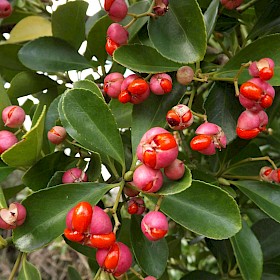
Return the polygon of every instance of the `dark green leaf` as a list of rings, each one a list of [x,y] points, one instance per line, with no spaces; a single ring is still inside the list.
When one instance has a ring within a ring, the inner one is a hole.
[[[86,246],[76,242],[73,242],[69,240],[63,236],[64,237],[64,241],[73,249],[78,252],[88,257],[89,258],[91,258],[95,259],[96,249],[88,246]]]
[[[73,138],[86,148],[92,151],[96,151],[102,154],[108,155],[116,160],[124,166],[124,153],[121,138],[114,118],[105,102],[95,94],[87,90],[81,89],[72,89],[64,94],[60,101],[60,117],[64,126],[71,137]]]
[[[242,228],[235,236],[231,237],[231,241],[238,265],[244,280],[256,280],[261,279],[263,262],[263,258],[261,248],[259,243],[257,239],[249,227],[246,222],[243,221]]]
[[[278,51],[280,47],[280,34],[275,34],[273,35],[265,36],[255,41],[244,48],[239,52],[218,72],[217,76],[222,77],[234,77],[240,68],[242,63],[246,63],[250,61],[254,61],[266,57],[268,57],[274,60],[276,66],[274,70],[274,77],[268,82],[273,86],[280,86],[280,52]],[[246,81],[250,78],[248,71],[244,70],[238,81],[240,84]]]
[[[94,205],[102,198],[105,193],[109,191],[112,187],[111,185],[92,183],[76,183],[74,184],[65,184],[42,190],[34,193],[26,198],[22,203],[27,208],[27,217],[25,222],[22,226],[15,229],[13,233],[13,239],[17,248],[24,252],[30,252],[48,244],[50,242],[62,234],[65,228],[65,219],[68,211],[81,201],[87,201]]]
[[[159,18],[156,20],[150,19],[148,26],[148,30],[152,43],[158,52],[165,57],[177,62],[187,64],[202,60],[206,51],[206,32],[202,13],[196,1],[194,0],[184,1],[172,0],[169,4],[169,10],[164,16]]]
[[[82,56],[70,45],[66,42],[58,38],[50,37],[43,37],[28,43],[21,48],[18,55],[21,62],[27,67],[33,70],[39,71],[50,72],[62,72],[72,70],[83,70],[87,68],[91,68],[90,63]]]
[[[88,176],[88,180],[90,181],[94,181],[98,180],[101,175],[101,159],[99,154],[98,153],[94,153],[92,152],[90,156],[90,162],[87,169],[86,173]]]
[[[78,49],[83,41],[85,40],[85,22],[86,12],[88,7],[88,3],[84,1],[72,1],[74,2],[69,2],[63,5],[58,6],[57,10],[53,12],[52,17],[52,28],[53,36],[63,39],[75,48]]]
[[[1,113],[4,109],[5,108],[11,105],[11,103],[3,84],[1,82],[0,84],[0,101],[1,99],[0,106],[0,111]],[[1,117],[0,122],[0,130],[6,129],[5,128],[4,123]]]
[[[66,171],[59,171],[55,172],[53,176],[51,178],[47,185],[48,188],[51,187],[59,185],[62,183],[62,177],[65,172]]]
[[[280,190],[279,186],[271,183],[259,181],[251,181],[241,181],[231,182],[236,186],[257,205],[267,214],[275,220],[280,222]]]
[[[211,89],[208,95],[204,106],[206,110],[207,114],[207,118],[209,122],[212,122],[220,126],[224,131],[227,138],[227,143],[231,142],[236,136],[236,128],[237,120],[243,109],[242,108],[238,100],[235,96],[235,93],[233,84],[223,83],[215,83]]]
[[[204,14],[204,20],[206,29],[207,39],[209,40],[210,37],[214,29],[218,15],[218,10],[220,1],[219,0],[216,0],[212,1],[207,9]]]
[[[87,39],[87,47],[85,52],[85,56],[87,59],[91,59],[94,55],[96,57],[99,62],[103,65],[104,65],[105,61],[106,60],[108,55],[105,49],[106,39],[106,35],[108,27],[112,24],[112,21],[108,16],[107,14],[96,21],[94,25],[91,28],[88,34]]]
[[[78,271],[72,266],[68,266],[68,274],[67,272],[69,280],[82,280],[82,279]]]
[[[13,168],[8,166],[0,160],[0,182],[1,182],[6,179],[6,177],[15,169]]]
[[[131,127],[132,115],[133,104],[129,103],[124,104],[122,103],[117,99],[112,99],[109,104],[109,107],[116,120],[117,124],[119,128],[127,128]]]
[[[220,278],[216,275],[209,272],[200,270],[195,270],[197,271],[193,271],[186,275],[181,278],[180,280],[212,280],[219,280]]]
[[[75,161],[75,158],[72,158],[65,155],[63,151],[61,152],[56,152],[48,155],[42,158],[25,173],[22,179],[24,184],[34,191],[39,190],[43,188],[46,188],[49,181],[52,177],[56,171],[64,171],[67,166],[71,162]]]
[[[22,184],[21,185],[13,186],[15,187],[4,188],[3,190],[5,198],[7,201],[12,198],[14,198],[17,194],[18,193],[23,190],[26,186]]]
[[[252,226],[252,229],[254,233],[259,241],[263,252],[263,256],[265,261],[270,260],[278,256],[280,256],[280,246],[279,242],[280,230],[280,224],[271,219],[263,219],[261,220],[260,220]]]
[[[6,44],[4,45],[0,45],[0,66],[2,66],[5,68],[11,69],[14,70],[22,71],[26,70],[26,67],[22,65],[18,58],[18,53],[21,48],[21,46],[20,45],[10,44]]]
[[[241,226],[240,216],[238,207],[233,198],[226,193],[226,192],[215,186],[210,184],[198,181],[193,181],[191,187],[178,194],[166,196],[163,201],[160,209],[173,220],[184,227],[196,233],[215,239],[224,239],[234,235],[234,234],[240,230]]]
[[[80,88],[84,89],[89,90],[94,93],[96,94],[103,99],[104,98],[102,93],[99,87],[92,81],[85,79],[86,80],[81,80],[76,82],[73,84],[73,88]]]
[[[133,251],[137,262],[143,271],[148,275],[154,276],[154,277],[158,278],[164,273],[167,262],[168,256],[168,246],[166,241],[164,238],[160,240],[156,241],[149,241],[144,235],[141,230],[140,224],[141,222],[141,217],[134,215],[132,216],[130,232],[131,230],[131,242]]]
[[[42,91],[49,88],[58,86],[57,85],[57,83],[46,76],[32,72],[28,72],[27,71],[19,73],[15,76],[11,82],[11,84],[7,92],[9,96],[15,100],[19,97],[25,96],[30,94],[34,94]]]
[[[41,152],[43,140],[44,124],[46,109],[45,106],[36,124],[32,128],[32,129],[25,134],[20,141],[9,149],[2,153],[1,157],[4,162],[8,165],[14,167],[28,167],[33,165],[37,161],[41,158]]]
[[[182,64],[175,62],[171,61],[160,54],[153,48],[148,46],[135,44],[136,45],[125,45],[118,48],[114,53],[113,57],[115,61],[124,66],[134,71],[142,73],[154,73],[176,71]]]

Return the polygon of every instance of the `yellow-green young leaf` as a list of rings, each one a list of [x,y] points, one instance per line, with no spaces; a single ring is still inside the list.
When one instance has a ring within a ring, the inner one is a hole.
[[[230,239],[236,258],[238,265],[244,280],[259,280],[261,279],[263,263],[263,257],[261,247],[256,237],[251,230],[244,220],[242,224],[242,229],[234,236]]]
[[[41,280],[41,276],[40,273],[36,267],[31,263],[26,260],[26,255],[24,255],[23,259],[22,266],[17,279],[20,280]]]
[[[32,165],[41,158],[41,151],[43,139],[44,126],[46,110],[46,107],[44,106],[43,110],[37,122],[30,131],[23,135],[21,141],[20,141],[9,149],[4,152],[1,156],[3,161],[8,165],[14,167],[28,167]]]
[[[38,16],[30,16],[23,19],[15,25],[15,26],[10,33],[10,38],[5,42],[10,43],[16,43],[33,40],[40,37],[47,36],[52,36],[51,24],[50,21],[45,18]]]

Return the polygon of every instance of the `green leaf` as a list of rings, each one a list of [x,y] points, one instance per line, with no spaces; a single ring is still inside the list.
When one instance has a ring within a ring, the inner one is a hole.
[[[101,175],[101,158],[99,154],[97,153],[92,152],[90,156],[90,162],[87,169],[86,173],[89,181],[95,181],[99,179]]]
[[[280,256],[280,246],[279,242],[280,230],[280,224],[271,219],[266,218],[258,221],[252,226],[252,230],[259,241],[260,244],[262,249],[263,255],[263,257],[265,261],[270,260],[278,256]]]
[[[227,143],[231,142],[236,136],[236,126],[237,120],[243,109],[242,108],[238,100],[235,96],[234,88],[232,84],[218,82],[214,84],[210,90],[204,105],[207,115],[208,122],[212,122],[220,126],[224,131],[227,138]]]
[[[24,184],[34,191],[39,190],[43,188],[46,188],[49,181],[52,177],[56,171],[64,171],[67,166],[71,162],[75,161],[75,158],[72,158],[65,155],[63,151],[59,152],[56,152],[48,155],[42,158],[25,173],[22,179]]]
[[[54,126],[60,124],[59,121],[59,117],[58,106],[61,96],[60,94],[59,96],[55,98],[52,102],[49,107],[46,115],[45,130],[47,132]]]
[[[131,243],[134,254],[137,262],[143,271],[148,275],[155,276],[153,277],[159,278],[164,272],[167,264],[168,254],[168,246],[165,238],[157,241],[149,241],[144,235],[141,230],[140,224],[141,222],[141,217],[135,216],[137,215],[132,215],[131,222],[131,229],[130,227],[131,235]]]
[[[82,56],[70,45],[66,42],[58,38],[50,37],[43,37],[28,43],[22,47],[18,54],[19,60],[27,67],[31,69],[36,71],[53,72],[62,72],[72,70],[83,70],[87,68],[91,68],[90,63]]]
[[[276,66],[274,70],[274,77],[268,82],[273,86],[280,86],[280,52],[278,51],[280,47],[280,34],[275,34],[273,35],[265,36],[253,42],[244,48],[239,52],[231,59],[229,61],[215,76],[220,77],[234,77],[237,73],[240,68],[242,63],[246,63],[246,62],[258,60],[265,57],[268,57],[274,60]],[[246,81],[250,78],[248,71],[244,70],[242,74],[238,80],[239,84],[240,84]]]
[[[105,193],[109,191],[112,187],[111,185],[92,183],[76,183],[74,184],[65,184],[42,190],[34,193],[27,197],[22,203],[27,208],[27,217],[25,223],[20,227],[16,228],[13,232],[13,240],[17,248],[23,252],[30,252],[48,244],[50,242],[62,234],[65,228],[65,219],[68,211],[81,201],[87,201],[94,205],[102,198]]]
[[[134,71],[142,73],[151,73],[168,72],[175,71],[183,65],[179,63],[174,62],[164,57],[153,48],[148,46],[135,44],[136,45],[125,45],[120,47],[114,52],[113,59],[118,63]],[[142,55],[145,54],[145,56]]]
[[[62,183],[62,178],[65,172],[66,171],[58,171],[54,173],[54,174],[49,181],[47,185],[47,188],[59,185]]]
[[[25,96],[30,94],[34,94],[42,91],[49,88],[56,87],[58,84],[54,81],[47,77],[47,76],[28,71],[25,71],[18,74],[12,79],[11,84],[7,92],[10,97],[11,98],[15,100],[19,97]]]
[[[260,280],[262,274],[263,258],[261,248],[259,243],[257,239],[245,221],[243,221],[242,225],[242,229],[234,236],[230,238],[238,265],[244,280]]]
[[[152,42],[157,51],[163,56],[174,61],[187,64],[202,60],[206,51],[206,32],[202,13],[199,6],[195,0],[182,1],[174,0],[169,2],[169,10],[163,17],[159,17],[157,20],[149,19],[148,30]]]
[[[68,272],[67,272],[69,280],[82,280],[82,279],[78,271],[72,266],[68,266]]]
[[[21,46],[20,45],[10,44],[6,44],[4,45],[0,45],[0,66],[1,66],[8,69],[20,71],[23,71],[27,69],[20,61],[18,57],[18,53],[21,48]]]
[[[22,184],[21,185],[13,186],[15,187],[4,188],[3,190],[5,198],[8,201],[10,199],[15,197],[17,193],[18,193],[23,190],[26,186]]]
[[[37,161],[41,158],[41,152],[43,140],[44,125],[46,110],[45,106],[36,124],[23,136],[21,141],[20,141],[9,149],[2,153],[1,157],[4,162],[8,165],[14,167],[28,167],[33,165]]]
[[[6,179],[6,177],[15,169],[13,168],[8,166],[0,160],[0,182],[1,182]]]
[[[232,236],[240,230],[241,226],[241,221],[238,207],[233,198],[224,191],[217,187],[203,182],[193,180],[191,187],[178,194],[166,196],[163,201],[160,209],[168,216],[176,222],[186,228],[194,232],[213,239],[224,239]]]
[[[41,276],[39,270],[31,263],[26,260],[26,256],[24,256],[23,259],[22,266],[17,279],[20,280],[41,280]]]
[[[63,5],[58,6],[57,10],[53,12],[52,17],[52,28],[53,36],[64,40],[74,47],[75,49],[79,49],[80,46],[85,39],[85,22],[86,12],[88,7],[88,3],[84,1],[76,1],[72,2],[69,2]]]
[[[105,61],[106,60],[108,55],[105,49],[106,39],[106,35],[108,27],[114,22],[109,18],[107,14],[106,15],[97,20],[90,30],[87,37],[87,47],[85,52],[85,56],[87,59],[91,59],[94,55],[96,57],[99,62],[103,65],[104,65]]]
[[[163,96],[153,95],[152,93],[146,101],[133,107],[132,124],[132,150],[134,154],[138,145],[144,133],[151,128],[157,126],[164,127],[166,123],[166,114],[173,106],[177,105],[180,100],[185,92],[185,86],[180,85],[178,82],[173,83],[173,88],[171,92]]]
[[[88,257],[89,258],[95,259],[96,249],[92,247],[87,246],[76,242],[73,242],[68,239],[63,235],[64,240],[67,245],[68,245],[73,249],[78,252]]]
[[[52,35],[51,28],[51,24],[49,20],[43,17],[39,16],[28,16],[23,19],[16,24],[10,33],[10,37],[6,42],[10,44],[12,43],[16,43],[28,41],[33,40],[40,37],[46,36],[50,36]]]
[[[162,187],[161,188],[157,193],[157,194],[162,195],[169,195],[179,193],[190,187],[192,182],[192,176],[190,171],[188,167],[186,165],[185,168],[185,173],[184,175],[181,179],[174,181],[175,180],[171,180],[166,177],[164,178],[164,182]]]
[[[276,185],[271,183],[259,181],[245,181],[240,181],[232,182],[235,186],[239,188],[241,192],[242,192],[254,202],[261,209],[272,218],[280,223],[280,188]]]
[[[195,270],[197,271],[193,271],[186,275],[181,278],[180,280],[212,280],[218,280],[221,278],[216,275],[209,272],[200,270]]]
[[[119,128],[127,128],[131,127],[132,116],[133,104],[131,103],[122,104],[118,99],[112,99],[109,104],[109,107],[116,120],[117,124]]]
[[[71,89],[62,96],[60,103],[60,117],[63,124],[70,136],[77,141],[87,149],[112,157],[124,166],[124,153],[121,138],[117,127],[116,122],[107,105],[101,98],[87,90],[83,89]]]
[[[80,88],[84,89],[89,90],[99,96],[100,98],[104,99],[103,95],[99,87],[92,81],[86,79],[84,80],[80,80],[76,82],[73,84],[73,88]]]
[[[214,29],[218,15],[218,10],[220,1],[219,0],[215,0],[213,1],[212,1],[207,9],[204,14],[204,20],[206,29],[207,39],[208,41]]]

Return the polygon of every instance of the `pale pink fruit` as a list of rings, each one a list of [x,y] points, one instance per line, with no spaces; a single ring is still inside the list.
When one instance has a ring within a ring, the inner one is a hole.
[[[101,208],[97,206],[93,206],[93,213],[89,231],[90,231],[91,234],[107,234],[111,232],[112,232],[112,223],[110,218],[108,214]]]
[[[166,118],[167,122],[170,127],[171,128],[175,130],[182,130],[192,125],[193,121],[193,115],[189,107],[183,104],[179,104],[175,106],[172,109],[167,112]]]
[[[259,173],[261,178],[263,181],[272,182],[273,180],[272,176],[273,172],[272,173],[273,169],[271,167],[265,166],[261,168],[260,173]]]
[[[164,172],[165,176],[172,180],[177,180],[181,179],[184,175],[185,171],[185,166],[183,162],[184,161],[178,160],[180,159],[175,159],[170,165],[164,168]]]
[[[143,279],[145,280],[158,280],[154,277],[152,276],[148,276]]]
[[[118,22],[119,22],[125,18],[127,14],[128,10],[128,8],[124,0],[105,0],[104,7],[104,8],[108,13],[109,16],[113,21]]]
[[[48,136],[48,140],[52,143],[56,145],[60,144],[66,139],[67,133],[65,128],[61,126],[55,126],[49,130],[47,136]]]
[[[9,17],[12,13],[12,8],[11,4],[7,1],[5,0],[1,0],[0,3],[0,18],[4,18]]]
[[[124,27],[117,23],[114,23],[110,25],[107,30],[107,37],[108,37],[112,40],[119,45],[122,45],[127,44],[129,34],[127,30]]]
[[[154,127],[147,131],[143,136],[138,146],[136,151],[138,159],[146,165],[154,169],[158,169],[163,168],[169,165],[177,158],[178,152],[178,146],[176,141],[174,137],[171,133],[164,129],[160,127]]]
[[[279,168],[275,170],[272,170],[271,175],[272,181],[276,183],[280,183],[280,170]]]
[[[104,92],[112,98],[117,98],[121,91],[121,86],[124,79],[123,75],[121,73],[115,72],[107,75],[104,80]]]
[[[15,135],[11,132],[6,130],[2,130],[1,132],[0,130],[0,154],[1,154],[5,151],[10,148],[15,144],[18,142],[18,141]]]
[[[270,69],[271,72],[272,70],[272,74],[273,76],[274,68],[274,61],[272,59],[268,58],[263,58],[258,61],[256,61],[252,62],[248,69],[250,75],[254,77],[260,77],[260,71],[261,71],[265,68]]]
[[[194,77],[194,72],[192,68],[188,66],[183,66],[178,69],[176,76],[178,83],[182,84],[183,85],[187,85],[192,82],[192,81]]]
[[[160,73],[152,76],[150,80],[150,88],[153,93],[157,95],[162,95],[168,93],[172,90],[172,79],[169,74],[164,73]]]
[[[87,177],[86,173],[82,170],[78,168],[71,168],[64,173],[62,177],[62,182],[63,184],[70,183],[87,182]]]
[[[141,222],[141,229],[146,238],[152,241],[155,241],[165,237],[168,231],[168,222],[166,217],[163,213],[156,211],[152,211],[145,215]]]
[[[14,106],[9,106],[5,108],[2,112],[2,119],[6,127],[15,128],[22,126],[23,122],[24,124],[26,114],[25,113],[23,109],[19,106],[16,106],[12,105]]]

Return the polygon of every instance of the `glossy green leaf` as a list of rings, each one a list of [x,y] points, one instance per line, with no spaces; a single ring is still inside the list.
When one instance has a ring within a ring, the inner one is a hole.
[[[83,70],[87,68],[91,68],[90,63],[73,48],[73,47],[63,40],[53,37],[43,37],[28,43],[21,48],[18,54],[20,61],[27,67],[33,70],[39,71],[50,72],[62,72],[72,70]]]
[[[68,266],[68,272],[67,270],[68,278],[70,280],[82,280],[82,279],[78,271],[72,266]]]
[[[260,279],[265,280],[280,280],[280,276],[273,274],[267,273],[263,273],[262,278]]]
[[[21,141],[20,141],[9,149],[2,153],[1,157],[4,162],[8,165],[14,167],[28,167],[33,165],[37,161],[41,158],[41,152],[43,140],[44,125],[46,110],[45,106],[36,124],[23,136]]]
[[[48,244],[50,242],[62,234],[65,228],[65,218],[68,211],[81,201],[87,201],[92,204],[96,204],[101,199],[105,193],[111,189],[111,185],[92,183],[76,183],[74,184],[65,184],[42,190],[34,193],[26,198],[22,203],[27,208],[27,217],[25,222],[22,226],[15,229],[13,233],[13,239],[17,248],[24,252],[30,252]]]
[[[275,220],[280,222],[280,190],[279,186],[271,183],[259,181],[251,181],[237,181],[232,183],[237,187],[257,205],[267,214]]]
[[[220,126],[223,130],[227,138],[227,143],[231,142],[236,136],[236,126],[237,120],[243,109],[240,104],[238,100],[235,96],[234,88],[232,84],[224,83],[215,83],[211,89],[208,95],[204,105],[207,115],[207,120],[216,124]]]
[[[245,221],[243,221],[242,225],[242,229],[234,236],[230,238],[238,265],[244,280],[260,280],[262,274],[263,258],[261,248],[259,243],[257,239]]]
[[[49,181],[56,171],[64,171],[67,166],[71,162],[75,161],[75,158],[72,158],[65,155],[63,151],[61,152],[57,152],[50,154],[46,156],[41,159],[26,172],[22,178],[24,184],[34,191],[39,190],[43,188],[46,188]]]
[[[56,87],[57,83],[46,76],[41,74],[34,73],[34,72],[25,71],[18,74],[12,79],[11,84],[7,92],[10,97],[14,99],[31,94],[35,94],[44,90],[48,88]]]
[[[88,246],[86,246],[76,242],[73,242],[69,240],[63,235],[64,240],[71,248],[80,253],[88,257],[89,258],[95,259],[96,249]]]
[[[148,30],[152,43],[158,52],[165,57],[174,61],[187,64],[202,60],[206,51],[206,32],[202,13],[199,6],[195,0],[182,1],[172,0],[169,4],[169,8],[168,13],[156,20],[150,19],[148,26]]]
[[[84,1],[72,1],[74,2],[69,2],[63,5],[58,6],[57,10],[53,12],[52,17],[52,28],[53,36],[60,38],[64,40],[74,47],[74,48],[79,49],[80,46],[85,39],[85,22],[86,12],[88,7],[88,3]]]
[[[86,173],[88,177],[88,181],[95,181],[99,179],[101,175],[101,158],[99,154],[97,153],[91,152],[89,165],[88,166]]]
[[[96,21],[94,25],[91,28],[88,34],[87,39],[87,47],[85,52],[85,56],[87,59],[91,59],[94,55],[96,57],[99,62],[103,65],[108,55],[105,49],[107,28],[114,22],[107,16],[109,15],[105,15]]]
[[[168,72],[175,71],[183,65],[176,62],[171,61],[163,56],[157,52],[157,50],[153,48],[148,46],[135,44],[136,45],[125,45],[120,47],[114,52],[113,59],[118,63],[134,71],[142,73],[151,73]],[[142,55],[145,54],[145,56]]]
[[[207,9],[204,14],[204,20],[206,29],[207,39],[209,40],[210,37],[214,29],[218,15],[218,10],[220,2],[219,0],[216,0],[212,1]]]
[[[214,280],[218,280],[221,278],[216,275],[206,271],[199,270],[195,270],[184,276],[179,280],[183,280]]]
[[[52,127],[59,124],[59,117],[58,106],[61,96],[60,94],[59,96],[54,99],[50,105],[47,112],[46,116],[45,127],[45,131],[49,131]]]
[[[270,219],[266,218],[258,221],[252,226],[252,230],[257,238],[261,246],[263,254],[263,257],[265,261],[270,260],[278,256],[280,256],[280,246],[279,242],[280,230],[280,224],[272,219]]]
[[[62,178],[65,172],[66,171],[56,171],[49,181],[47,185],[48,188],[51,187],[59,185],[62,183]]]
[[[155,276],[153,277],[159,278],[164,272],[166,267],[168,256],[168,246],[166,241],[164,238],[160,240],[156,241],[149,241],[144,235],[141,230],[140,224],[141,222],[141,218],[133,214],[131,221],[131,229],[130,227],[131,234],[131,243],[134,255],[138,264],[144,272],[148,275]]]
[[[20,45],[12,44],[6,44],[4,45],[0,45],[0,66],[1,66],[8,69],[20,71],[23,71],[27,69],[19,60],[18,55],[18,53],[21,48],[21,46]]]
[[[17,194],[18,193],[23,190],[23,189],[27,187],[26,186],[22,184],[18,185],[13,187],[5,188],[3,190],[5,198],[8,201],[10,199],[14,198]]]
[[[242,63],[246,63],[246,62],[258,60],[265,57],[268,57],[274,60],[276,66],[274,70],[274,77],[268,82],[273,86],[280,86],[280,52],[278,51],[280,47],[280,34],[275,34],[273,35],[265,36],[253,42],[247,46],[239,52],[218,72],[216,76],[221,77],[234,77],[240,68]],[[240,84],[246,81],[250,78],[248,71],[244,70],[238,81]]]
[[[265,6],[264,10],[263,8],[258,19],[248,36],[248,39],[253,39],[257,37],[274,33],[279,33],[280,31],[280,16],[279,1],[277,0],[273,0],[269,2],[269,5],[265,5]]]
[[[89,90],[94,93],[96,94],[103,99],[104,98],[102,93],[100,89],[97,85],[97,84],[92,81],[85,79],[86,80],[81,80],[76,82],[73,84],[73,88],[80,88],[84,89]]]
[[[169,195],[179,193],[191,186],[192,180],[192,176],[190,171],[188,167],[186,165],[185,168],[185,173],[183,177],[179,180],[173,181],[175,180],[171,180],[166,177],[164,178],[164,182],[162,187],[161,188],[157,193],[157,194],[162,195]]]
[[[224,191],[217,187],[203,182],[193,180],[191,187],[178,194],[166,196],[161,205],[161,210],[168,216],[176,222],[186,228],[194,232],[213,239],[224,239],[234,235],[241,229],[241,221],[238,207],[233,198]]]
[[[71,137],[77,141],[87,149],[112,157],[124,166],[124,153],[121,138],[117,127],[116,122],[107,105],[101,98],[87,90],[83,89],[71,89],[61,98],[60,105],[60,115],[63,125]]]
[[[109,107],[116,120],[117,124],[119,128],[127,128],[131,127],[132,116],[133,104],[129,103],[124,104],[122,103],[117,99],[112,99],[109,104]]]
[[[41,280],[41,276],[39,270],[31,263],[26,260],[26,256],[24,256],[23,259],[22,266],[17,279],[20,280]]]
[[[166,123],[166,113],[174,106],[180,101],[185,92],[185,87],[175,82],[173,85],[172,91],[166,95],[162,96],[158,96],[153,94],[152,93],[146,101],[133,107],[132,122],[132,152],[135,153],[138,145],[144,133],[151,128],[157,126],[164,127]]]

